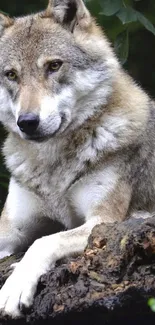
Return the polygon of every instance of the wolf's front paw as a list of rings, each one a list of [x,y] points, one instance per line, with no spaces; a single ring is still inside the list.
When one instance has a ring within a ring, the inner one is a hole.
[[[4,285],[0,291],[0,313],[9,315],[14,318],[20,317],[23,309],[28,308],[32,305],[33,299],[40,276],[47,272],[54,264],[54,254],[51,254],[50,246],[45,236],[35,242],[29,249],[21,261],[15,265],[15,268],[13,272],[10,276],[6,281]],[[53,247],[54,249],[54,242]]]
[[[38,276],[35,271],[36,270],[32,270],[32,274],[27,267],[25,270],[24,265],[19,264],[15,269],[12,274],[6,281],[0,292],[0,311],[2,314],[6,314],[14,318],[16,318],[21,316],[21,311],[23,307],[27,308],[31,306],[36,288],[38,280]]]

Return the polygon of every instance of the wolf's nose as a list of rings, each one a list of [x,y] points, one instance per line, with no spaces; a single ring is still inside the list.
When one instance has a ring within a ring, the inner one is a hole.
[[[39,124],[39,116],[35,114],[31,113],[26,113],[28,114],[23,114],[19,116],[17,123],[17,124],[22,132],[27,133],[25,134],[31,135],[35,132]]]

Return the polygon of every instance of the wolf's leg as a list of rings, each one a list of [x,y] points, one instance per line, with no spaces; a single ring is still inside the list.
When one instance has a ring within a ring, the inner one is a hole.
[[[10,182],[8,196],[2,214],[0,218],[0,258],[2,258],[18,251],[22,251],[24,249],[30,244],[37,238],[37,232],[41,226],[42,222],[41,218],[37,217],[41,214],[41,208],[40,203],[35,195],[27,190],[23,188],[12,178]]]
[[[28,250],[22,260],[18,264],[15,269],[11,275],[6,281],[0,292],[0,312],[11,316],[14,318],[19,317],[21,314],[20,310],[23,306],[28,307],[32,304],[38,281],[41,275],[45,274],[48,271],[54,266],[56,261],[65,256],[73,254],[82,252],[87,245],[87,241],[93,227],[97,224],[101,222],[100,218],[94,217],[85,224],[75,229],[43,237],[40,239],[36,240]]]
[[[0,309],[2,313],[6,313],[13,317],[18,317],[20,314],[20,310],[23,306],[29,307],[32,303],[37,284],[40,276],[50,270],[50,268],[54,267],[56,261],[63,257],[82,252],[86,246],[91,231],[94,226],[102,222],[111,222],[119,219],[119,217],[124,218],[127,211],[130,199],[130,192],[126,186],[125,187],[121,184],[115,184],[115,182],[108,187],[111,181],[106,178],[103,182],[105,186],[99,186],[99,188],[91,189],[86,186],[80,187],[81,191],[80,194],[82,199],[87,187],[90,193],[85,193],[85,204],[78,208],[81,209],[87,209],[87,212],[85,216],[85,224],[72,230],[62,232],[52,235],[43,237],[40,239],[36,240],[28,250],[11,275],[7,280],[0,292]],[[102,195],[99,191],[103,191]]]

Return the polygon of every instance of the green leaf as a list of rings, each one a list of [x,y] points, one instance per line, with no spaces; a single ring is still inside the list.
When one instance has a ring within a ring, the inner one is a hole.
[[[0,9],[0,13],[5,15],[9,15],[7,13],[1,10]]]
[[[118,12],[122,6],[122,0],[101,0],[100,3],[102,9],[101,14],[108,16],[111,16]]]
[[[151,22],[142,14],[139,12],[137,12],[137,18],[139,21],[144,27],[155,35],[155,28]]]
[[[114,43],[114,45],[115,51],[121,62],[123,64],[127,61],[129,50],[129,43],[128,30],[126,30],[124,31],[118,35]]]
[[[155,312],[155,299],[154,298],[150,298],[148,302],[148,304],[152,311]]]
[[[125,24],[137,21],[137,11],[130,7],[125,7],[127,8],[123,7],[125,8],[121,8],[117,14],[117,16],[121,21],[124,25]]]

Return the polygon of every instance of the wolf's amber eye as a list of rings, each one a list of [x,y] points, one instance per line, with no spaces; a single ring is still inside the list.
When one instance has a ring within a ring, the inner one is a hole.
[[[62,61],[58,60],[52,62],[51,61],[48,65],[47,71],[50,73],[52,73],[58,71],[62,65]]]
[[[9,72],[8,70],[5,74],[7,78],[11,81],[17,81],[18,77],[15,71],[11,70]]]

